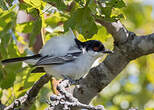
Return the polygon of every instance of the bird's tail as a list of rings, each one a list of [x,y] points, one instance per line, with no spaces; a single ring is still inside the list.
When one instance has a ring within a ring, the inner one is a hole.
[[[40,58],[42,56],[39,54],[36,55],[23,57],[13,58],[2,60],[1,63],[4,64],[16,62],[23,61],[27,60],[34,59],[34,60]]]

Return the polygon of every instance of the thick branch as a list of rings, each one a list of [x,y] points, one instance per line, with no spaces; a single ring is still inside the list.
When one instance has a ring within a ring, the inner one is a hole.
[[[10,105],[4,108],[6,109],[3,110],[14,110],[15,108],[19,108],[20,106],[20,110],[29,110],[34,101],[40,90],[43,86],[43,85],[47,83],[51,77],[52,76],[49,76],[46,74],[44,75],[36,82],[35,83],[29,91],[27,91],[27,93],[23,96],[17,99]]]
[[[132,60],[137,58],[141,56],[149,54],[154,53],[154,33],[152,34],[147,35],[143,36],[135,36],[133,40],[131,42],[127,43],[127,47],[125,51],[127,51],[129,58],[130,59]]]
[[[119,43],[123,43],[127,41],[127,37],[129,36],[129,33],[126,28],[122,25],[120,21],[110,23],[110,22],[98,19],[96,19],[96,22],[100,23],[102,26],[106,27],[107,31],[113,36],[115,42]]]

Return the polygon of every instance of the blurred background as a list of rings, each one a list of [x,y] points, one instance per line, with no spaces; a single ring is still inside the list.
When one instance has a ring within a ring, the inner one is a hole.
[[[63,23],[67,20],[69,15],[66,10],[65,14],[60,11],[64,8],[63,4],[59,4],[58,9],[52,6],[56,4],[48,4],[40,0],[6,0],[0,2],[0,60],[7,58],[10,58],[20,56],[30,55],[38,52],[44,43],[52,37],[62,34],[64,31],[64,27]],[[91,103],[95,105],[101,104],[105,106],[106,110],[127,110],[132,107],[141,110],[154,110],[154,54],[141,57],[129,63],[127,67],[105,88],[95,97]],[[0,65],[0,101],[4,104],[8,105],[17,98],[25,94],[25,93],[33,84],[36,81],[46,73],[31,74],[30,71],[32,70],[27,64],[23,63],[19,63],[15,64],[10,64],[6,66]],[[126,6],[120,9],[113,9],[111,14],[118,14],[122,12],[123,16],[120,20],[128,30],[134,32],[138,35],[144,35],[149,34],[154,32],[154,0],[124,0]],[[113,47],[113,40],[110,34],[108,34],[105,28],[98,25],[98,32],[91,38],[87,38],[83,37],[85,33],[81,34],[75,32],[76,36],[81,40],[96,39],[102,41],[106,47],[112,49]],[[32,105],[32,110],[43,110],[48,106],[45,101],[52,93],[52,86],[50,81],[42,89],[37,98],[36,103]],[[91,8],[92,10],[93,6],[92,4]],[[36,8],[34,10],[32,6]],[[26,2],[27,4],[23,3]]]

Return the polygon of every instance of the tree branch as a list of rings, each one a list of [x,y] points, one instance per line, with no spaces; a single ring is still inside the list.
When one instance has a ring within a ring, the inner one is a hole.
[[[75,88],[73,93],[74,95],[80,102],[88,104],[96,95],[114,79],[127,65],[130,61],[144,55],[146,55],[154,52],[154,34],[152,34],[144,36],[137,36],[133,33],[128,31],[120,22],[120,21],[112,23],[101,21],[96,20],[100,23],[104,26],[105,26],[109,33],[111,33],[114,39],[117,43],[115,43],[113,51],[114,51],[114,54],[112,54],[108,55],[106,59],[98,66],[94,68],[91,69],[89,73],[80,83],[80,85]],[[117,44],[118,42],[118,46]]]
[[[126,50],[129,57],[129,59],[130,59],[132,60],[137,58],[141,56],[149,54],[154,53],[154,33],[152,34],[141,36],[135,36],[133,40],[131,42],[127,43],[127,46],[125,47],[129,47],[125,49],[125,52]]]
[[[49,103],[50,107],[46,110],[54,110],[52,109],[57,110],[73,110],[71,109],[72,107],[75,108],[85,109],[92,110],[104,110],[104,107],[100,105],[95,107],[95,106],[83,104],[78,101],[78,99],[74,98],[72,94],[67,91],[66,90],[67,87],[70,87],[70,81],[68,80],[64,80],[58,84],[57,89],[59,92],[59,94],[57,95],[52,95],[50,98],[50,100],[53,102]]]
[[[122,25],[120,21],[114,22],[110,23],[112,22],[105,21],[97,18],[94,20],[99,23],[103,26],[106,27],[107,31],[113,36],[114,40],[114,42],[123,43],[127,41],[127,37],[129,36],[129,33],[126,28]]]
[[[10,105],[4,108],[4,110],[14,110],[16,108],[20,108],[20,110],[29,110],[34,101],[40,90],[43,86],[43,85],[47,83],[51,77],[52,76],[49,76],[46,74],[44,75],[36,82],[35,83],[29,91],[27,91],[27,93],[23,96],[17,99]]]

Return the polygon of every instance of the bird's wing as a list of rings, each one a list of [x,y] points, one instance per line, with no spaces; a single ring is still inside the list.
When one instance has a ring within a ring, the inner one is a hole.
[[[81,51],[79,52],[68,53],[67,55],[63,56],[58,56],[60,57],[54,56],[45,56],[43,57],[37,62],[36,63],[34,66],[40,66],[49,65],[53,65],[64,64],[64,63],[73,61],[78,58],[78,57],[82,52]]]
[[[76,46],[75,40],[73,39],[75,39],[75,35],[73,33],[71,29],[69,31],[62,35],[53,37],[49,40],[47,42],[40,51],[39,53],[43,56],[48,56],[46,55],[51,56],[63,56],[67,54],[68,50],[72,47]]]
[[[45,72],[44,68],[42,67],[37,67],[30,72],[32,73],[41,73]]]

